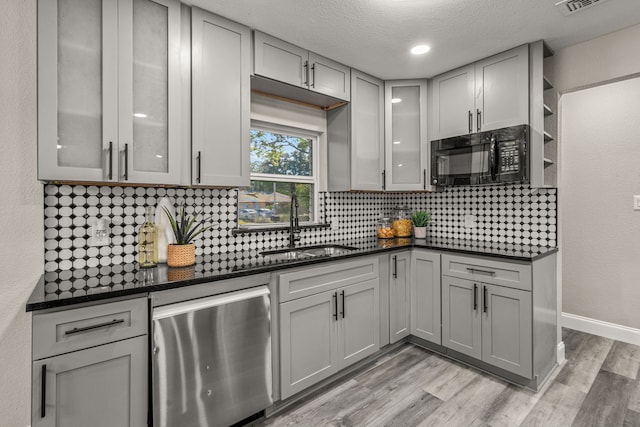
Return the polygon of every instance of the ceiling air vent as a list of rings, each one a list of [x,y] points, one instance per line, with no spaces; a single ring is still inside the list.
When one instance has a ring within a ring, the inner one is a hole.
[[[606,1],[607,0],[563,0],[556,3],[556,7],[560,8],[565,16],[568,16],[593,6],[597,5]]]

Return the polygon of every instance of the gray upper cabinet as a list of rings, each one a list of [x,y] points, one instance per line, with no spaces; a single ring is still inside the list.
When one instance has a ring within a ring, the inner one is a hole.
[[[330,191],[347,191],[351,190],[372,191],[379,191],[383,189],[382,172],[384,168],[384,82],[374,77],[367,75],[356,70],[351,71],[351,102],[347,105],[327,111],[328,143],[328,183]]]
[[[427,87],[426,80],[385,81],[385,162],[384,189],[390,191],[430,190],[429,182],[426,178],[429,174],[429,154],[427,136]]]
[[[410,268],[411,252],[406,252],[390,255],[390,283],[389,290],[390,312],[390,343],[394,343],[404,338],[410,334],[410,319],[411,297],[410,281],[411,277]]]
[[[350,101],[350,68],[306,50],[258,31],[254,31],[254,73],[257,75],[313,91],[346,101]]]
[[[251,34],[249,28],[194,7],[192,11],[191,56],[192,76],[192,185],[240,186],[250,186],[249,158],[250,144],[249,136],[250,118],[250,40]]]
[[[39,0],[38,5],[38,178],[44,180],[55,180],[165,184],[179,184],[181,159],[180,138],[180,4],[173,0]]]
[[[411,334],[439,345],[441,344],[441,299],[440,257],[440,253],[418,249],[412,250],[411,267],[412,276],[411,281],[411,306],[410,310],[411,316]]]
[[[432,84],[433,95],[432,104],[431,139],[438,139],[529,123],[529,91],[528,46],[525,45],[493,56],[473,64],[434,77]]]

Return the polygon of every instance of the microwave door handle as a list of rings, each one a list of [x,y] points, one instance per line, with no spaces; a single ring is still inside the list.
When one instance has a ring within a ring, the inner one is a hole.
[[[499,161],[498,158],[498,146],[497,141],[495,135],[492,135],[490,145],[490,160],[489,165],[491,173],[491,177],[492,181],[496,181]]]

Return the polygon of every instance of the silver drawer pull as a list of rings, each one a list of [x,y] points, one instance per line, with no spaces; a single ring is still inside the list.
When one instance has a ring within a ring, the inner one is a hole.
[[[65,332],[65,335],[70,335],[84,332],[97,329],[109,327],[118,324],[124,323],[126,321],[123,319],[115,319],[111,321],[99,324],[80,328],[74,328]]]
[[[471,268],[467,268],[465,269],[471,273],[481,273],[488,274],[492,276],[493,276],[497,275],[495,271],[484,270]]]

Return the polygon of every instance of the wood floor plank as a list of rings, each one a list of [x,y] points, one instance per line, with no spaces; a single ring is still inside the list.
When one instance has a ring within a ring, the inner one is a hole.
[[[444,358],[439,358],[434,362],[432,374],[427,381],[422,387],[423,390],[437,397],[443,401],[447,401],[461,390],[481,374],[476,370]]]
[[[422,426],[454,426],[481,425],[486,424],[481,418],[485,408],[506,388],[507,384],[502,381],[484,374],[479,373],[476,377],[465,386],[460,392],[445,402],[419,425]]]
[[[585,394],[589,392],[590,388],[598,373],[613,344],[613,340],[597,336],[585,334],[586,338],[579,344],[575,350],[568,354],[567,361],[555,381],[577,389]]]
[[[630,378],[603,370],[599,373],[581,407],[574,421],[573,426],[579,427],[586,426],[619,426],[623,424],[626,415],[633,382]]]
[[[531,427],[568,426],[573,422],[587,394],[574,388],[556,381],[554,381],[540,398],[536,404],[521,424],[521,426]]]
[[[625,418],[623,423],[623,427],[635,427],[640,426],[640,413],[635,411],[629,410],[626,413]]]
[[[491,427],[508,427],[517,426],[521,424],[536,404],[543,393],[538,393],[513,385],[508,385],[482,413],[481,419],[487,422]]]
[[[614,373],[628,377],[633,379],[637,379],[639,368],[640,370],[640,347],[635,345],[617,341],[614,342],[610,351],[602,365],[602,369]]]
[[[416,390],[396,407],[395,411],[390,411],[372,421],[368,426],[374,427],[379,426],[407,427],[416,426],[438,408],[443,402],[434,396],[421,390]]]
[[[425,359],[432,357],[432,353],[413,345],[408,345],[404,347],[397,353],[396,357],[391,358],[384,363],[379,365],[379,369],[372,369],[357,375],[353,378],[362,386],[374,390],[384,387],[389,381],[408,370],[417,364],[425,361]]]
[[[630,396],[629,404],[628,405],[628,409],[640,413],[640,378],[637,378],[634,383]]]

